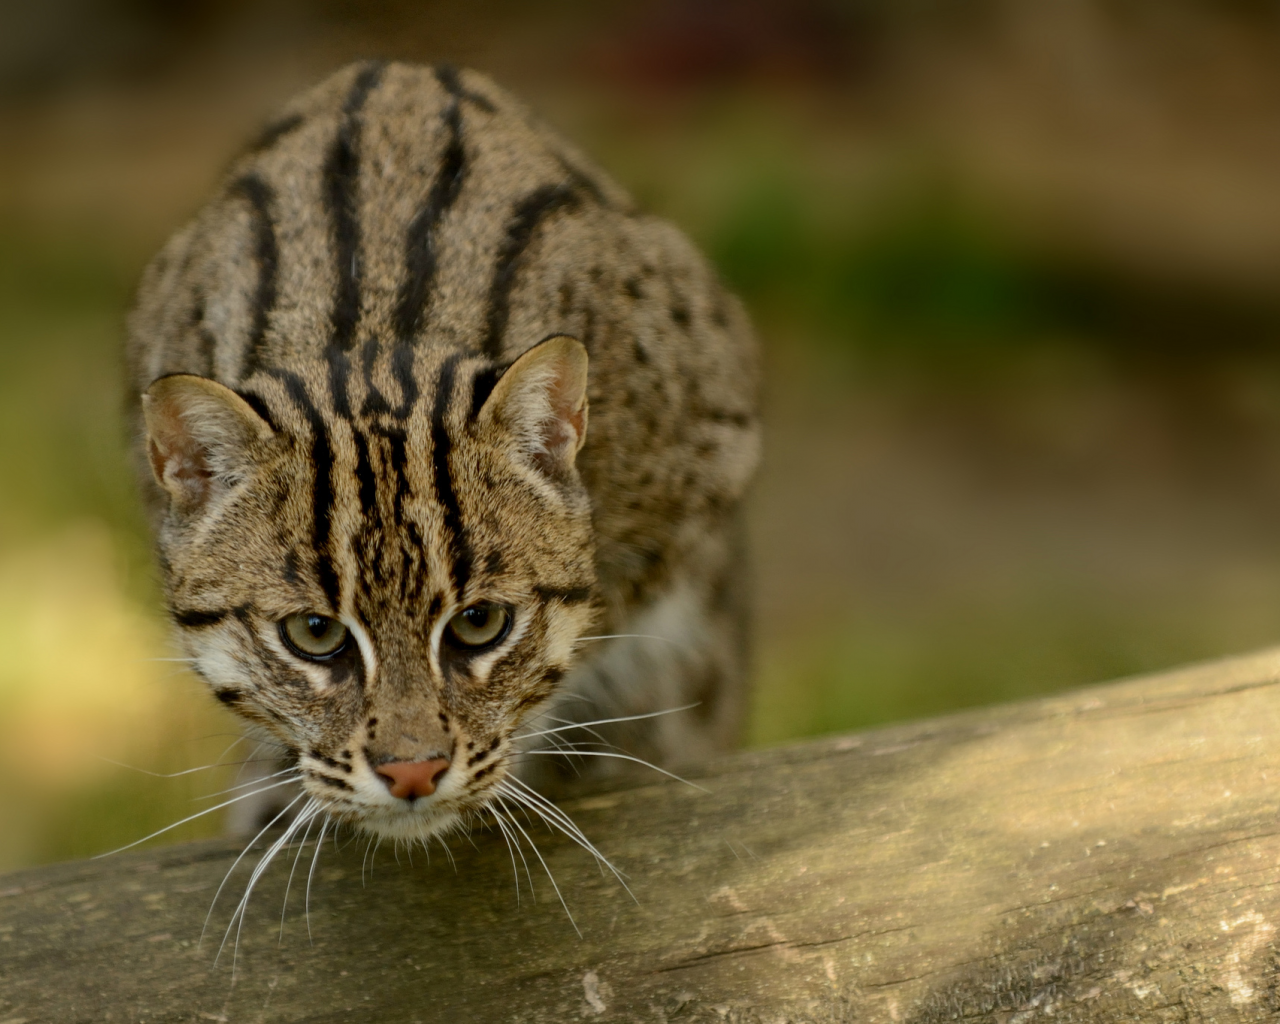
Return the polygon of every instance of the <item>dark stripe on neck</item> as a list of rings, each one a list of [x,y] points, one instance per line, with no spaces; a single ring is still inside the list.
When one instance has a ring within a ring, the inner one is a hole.
[[[312,434],[311,462],[314,476],[313,491],[313,547],[316,560],[318,580],[335,613],[340,607],[340,585],[330,549],[331,522],[334,499],[332,480],[332,470],[335,457],[332,443],[323,419],[309,395],[301,378],[288,371],[272,369],[267,372],[284,385],[292,401],[308,420]]]
[[[249,336],[245,348],[239,378],[244,379],[259,367],[263,343],[270,316],[277,301],[277,273],[279,253],[273,216],[274,192],[257,174],[248,174],[237,180],[232,187],[232,194],[246,199],[251,206],[255,256],[258,272],[258,279],[252,306],[252,316]]]
[[[269,408],[263,398],[254,392],[246,391],[236,391],[237,395],[244,401],[275,431],[279,429]]]
[[[203,290],[198,284],[194,290],[192,305],[189,316],[190,329],[194,333],[198,347],[200,374],[211,379],[215,378],[215,362],[216,338],[204,322],[206,308]]]
[[[360,231],[357,213],[359,175],[360,113],[370,93],[380,80],[385,66],[381,63],[368,63],[360,70],[344,102],[342,120],[324,168],[324,201],[332,228],[337,285],[331,317],[331,344],[345,351],[352,346],[360,310],[360,269],[359,260]]]
[[[478,416],[501,376],[507,369],[507,365],[490,365],[479,368],[473,375],[470,419],[474,421]]]
[[[272,148],[279,139],[288,134],[301,125],[304,119],[301,114],[293,114],[267,124],[245,150],[245,155],[256,154]]]
[[[567,176],[575,187],[589,194],[592,200],[602,206],[613,207],[601,186],[595,179],[569,161],[563,153],[556,153],[556,159]]]
[[[452,95],[470,102],[487,113],[493,113],[495,109],[494,104],[487,98],[473,91],[467,90],[460,81],[458,69],[453,64],[445,63],[438,66],[435,70],[435,76],[442,86]]]
[[[487,320],[483,351],[491,358],[499,358],[510,309],[510,298],[522,257],[542,223],[559,210],[579,206],[580,195],[571,182],[542,186],[530,194],[517,205],[509,222],[506,235],[499,249],[487,304]]]
[[[452,577],[456,596],[463,596],[470,574],[470,546],[462,521],[461,512],[453,485],[449,461],[451,441],[445,421],[453,393],[456,366],[462,355],[455,353],[446,359],[441,371],[436,390],[432,419],[432,448],[433,472],[436,494],[444,510],[445,528],[451,543],[453,558]]]

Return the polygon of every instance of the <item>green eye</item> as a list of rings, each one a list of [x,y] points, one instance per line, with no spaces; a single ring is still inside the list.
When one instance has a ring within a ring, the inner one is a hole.
[[[446,628],[446,639],[464,648],[475,649],[492,645],[505,635],[510,619],[510,614],[506,608],[491,602],[482,602],[463,610],[452,617]]]
[[[323,660],[338,654],[346,645],[349,631],[340,621],[317,613],[303,613],[290,616],[280,622],[280,632],[285,643],[295,653],[310,660]]]

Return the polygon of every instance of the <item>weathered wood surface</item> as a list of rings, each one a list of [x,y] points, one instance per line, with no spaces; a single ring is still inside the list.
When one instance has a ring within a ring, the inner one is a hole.
[[[542,832],[537,840],[583,933],[579,939],[544,878],[535,873],[538,902],[516,904],[511,861],[499,837],[482,833],[453,843],[456,871],[438,851],[431,865],[398,865],[386,849],[362,884],[362,844],[322,852],[311,892],[309,943],[297,879],[279,939],[287,864],[282,858],[255,891],[232,979],[230,956],[212,962],[235,898],[218,901],[204,945],[197,942],[212,896],[238,849],[220,840],[27,871],[0,878],[0,1023],[101,1021],[650,1022],[1218,1021],[1274,1021],[1280,1014],[1277,926],[1280,914],[1280,649],[1059,697],[722,760],[695,775],[706,792],[667,782],[578,799],[564,806],[630,877],[636,903],[573,845]]]

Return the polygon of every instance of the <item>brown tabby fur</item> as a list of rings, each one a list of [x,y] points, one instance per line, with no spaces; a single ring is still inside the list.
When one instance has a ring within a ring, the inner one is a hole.
[[[522,725],[642,714],[697,703],[693,710],[616,726],[607,736],[628,752],[672,765],[733,744],[742,716],[745,639],[738,509],[758,459],[756,354],[744,313],[689,242],[670,224],[637,212],[618,188],[487,79],[472,72],[374,63],[348,66],[300,97],[233,166],[214,199],[170,241],[145,272],[130,322],[129,369],[137,407],[138,451],[174,620],[186,651],[218,696],[281,747],[308,792],[333,815],[389,836],[427,836],[483,805],[512,768],[527,778],[543,765]],[[512,607],[515,622],[505,642],[469,661],[446,657],[439,639],[448,618],[479,599]],[[303,611],[341,618],[359,645],[325,664],[299,660],[280,641],[277,622]],[[452,760],[436,794],[413,802],[391,797],[377,765],[436,757]],[[584,347],[589,368],[584,407],[572,380]],[[644,638],[583,641],[598,634],[645,634]]]

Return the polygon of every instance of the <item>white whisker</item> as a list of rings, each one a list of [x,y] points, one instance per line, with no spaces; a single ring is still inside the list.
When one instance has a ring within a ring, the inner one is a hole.
[[[572,754],[573,749],[571,744],[567,744],[555,736],[549,736],[548,739],[558,752],[564,754],[567,758]],[[570,761],[570,767],[574,770],[575,774],[581,777],[582,773],[578,765]]]
[[[322,846],[325,833],[331,823],[331,819],[326,815],[316,842],[316,846],[308,874],[304,900],[304,916],[306,922],[309,942],[314,943],[312,936],[309,912],[309,899],[312,881]]]
[[[258,785],[272,779],[287,775],[292,776],[281,781],[286,782],[299,781],[302,777],[301,773],[294,765],[274,773],[243,783],[237,784],[220,791],[195,798],[200,800],[216,798],[217,796]]]
[[[647,767],[698,790],[709,793],[707,789],[667,770],[635,756],[615,752],[575,750],[572,755],[550,750],[531,750],[521,752],[528,755],[561,756],[586,756],[609,757],[634,762]]]
[[[242,896],[224,934],[224,939],[214,960],[216,964],[230,935],[232,926],[235,926],[235,941],[233,949],[232,982],[235,978],[239,943],[247,913],[247,906],[256,883],[272,862],[281,849],[285,847],[302,824],[309,821],[319,810],[319,803],[313,798],[309,798],[303,808],[281,835],[268,849],[259,860],[252,872]],[[305,794],[299,794],[284,810],[289,810]]]
[[[603,869],[607,868],[633,899],[638,903],[634,894],[630,889],[622,872],[594,846],[577,825],[564,811],[556,806],[522,780],[511,776],[510,781],[521,787],[522,792],[506,788],[502,789],[505,795],[527,806],[542,818],[544,822],[562,832],[594,857],[603,875]]]
[[[508,820],[511,825],[521,833],[528,842],[532,850],[541,863],[566,914],[580,939],[582,935],[549,868],[533,840],[515,818],[511,816],[510,811],[502,797],[495,794],[495,799],[509,815]]]
[[[160,773],[98,755],[95,755],[97,759],[103,762],[156,778],[175,778],[219,767],[228,767],[249,762],[226,762],[216,761],[210,764],[169,773]]]
[[[382,836],[374,836],[372,841],[366,849],[366,853],[369,857],[369,879],[373,878],[376,862],[376,854],[381,844],[382,840]],[[364,872],[362,863],[362,887],[364,884]]]
[[[495,814],[494,820],[507,846],[512,865],[515,884],[517,905],[521,904],[520,895],[519,868],[516,862],[516,847],[513,847],[513,836],[506,822],[499,816]],[[527,875],[528,873],[528,865],[521,849],[520,854],[521,860],[524,864]],[[529,875],[529,883],[531,898],[535,898],[533,892],[531,877]]]
[[[455,874],[457,874],[457,865],[450,849],[445,842],[443,836],[438,834],[432,837],[427,838],[435,838],[441,846],[450,862]],[[424,849],[426,848],[424,842]]]
[[[695,702],[686,705],[649,713],[600,719],[580,723],[576,722],[568,722],[564,725],[553,729],[549,729],[519,734],[516,739],[525,739],[570,730],[576,728],[584,728],[592,726],[647,719],[675,713],[697,707],[700,702]],[[566,721],[547,715],[551,721]]]
[[[283,817],[304,794],[299,794],[296,798],[277,813],[247,844],[228,869],[211,902],[197,945],[202,944],[209,921],[220,895],[238,864],[249,852],[254,844]]]
[[[316,809],[307,820],[306,830],[301,839],[291,866],[282,903],[281,921],[279,935],[279,942],[283,943],[283,933],[288,904],[288,900],[293,878],[301,855],[304,849],[315,818],[319,814],[318,805]]]
[[[559,735],[576,729],[580,729],[591,736],[595,737],[595,741],[605,746],[617,749],[615,745],[608,742],[600,732],[589,724],[580,725],[567,720],[556,718],[550,720],[563,723],[563,727],[546,731],[545,735],[548,741],[560,746],[566,742],[571,748],[574,744],[568,741],[565,736]]]
[[[189,822],[235,803],[294,781],[290,779],[286,779],[279,782],[273,783],[253,792],[244,793],[230,800],[198,812],[172,824],[158,830],[140,839],[126,845],[104,853],[96,855],[92,859],[99,859],[119,853],[132,848],[153,838]]]
[[[656,640],[672,644],[674,646],[680,646],[676,642],[670,638],[656,635],[640,634],[612,634],[605,635],[578,637],[575,642],[596,641],[626,638],[635,638]]]

